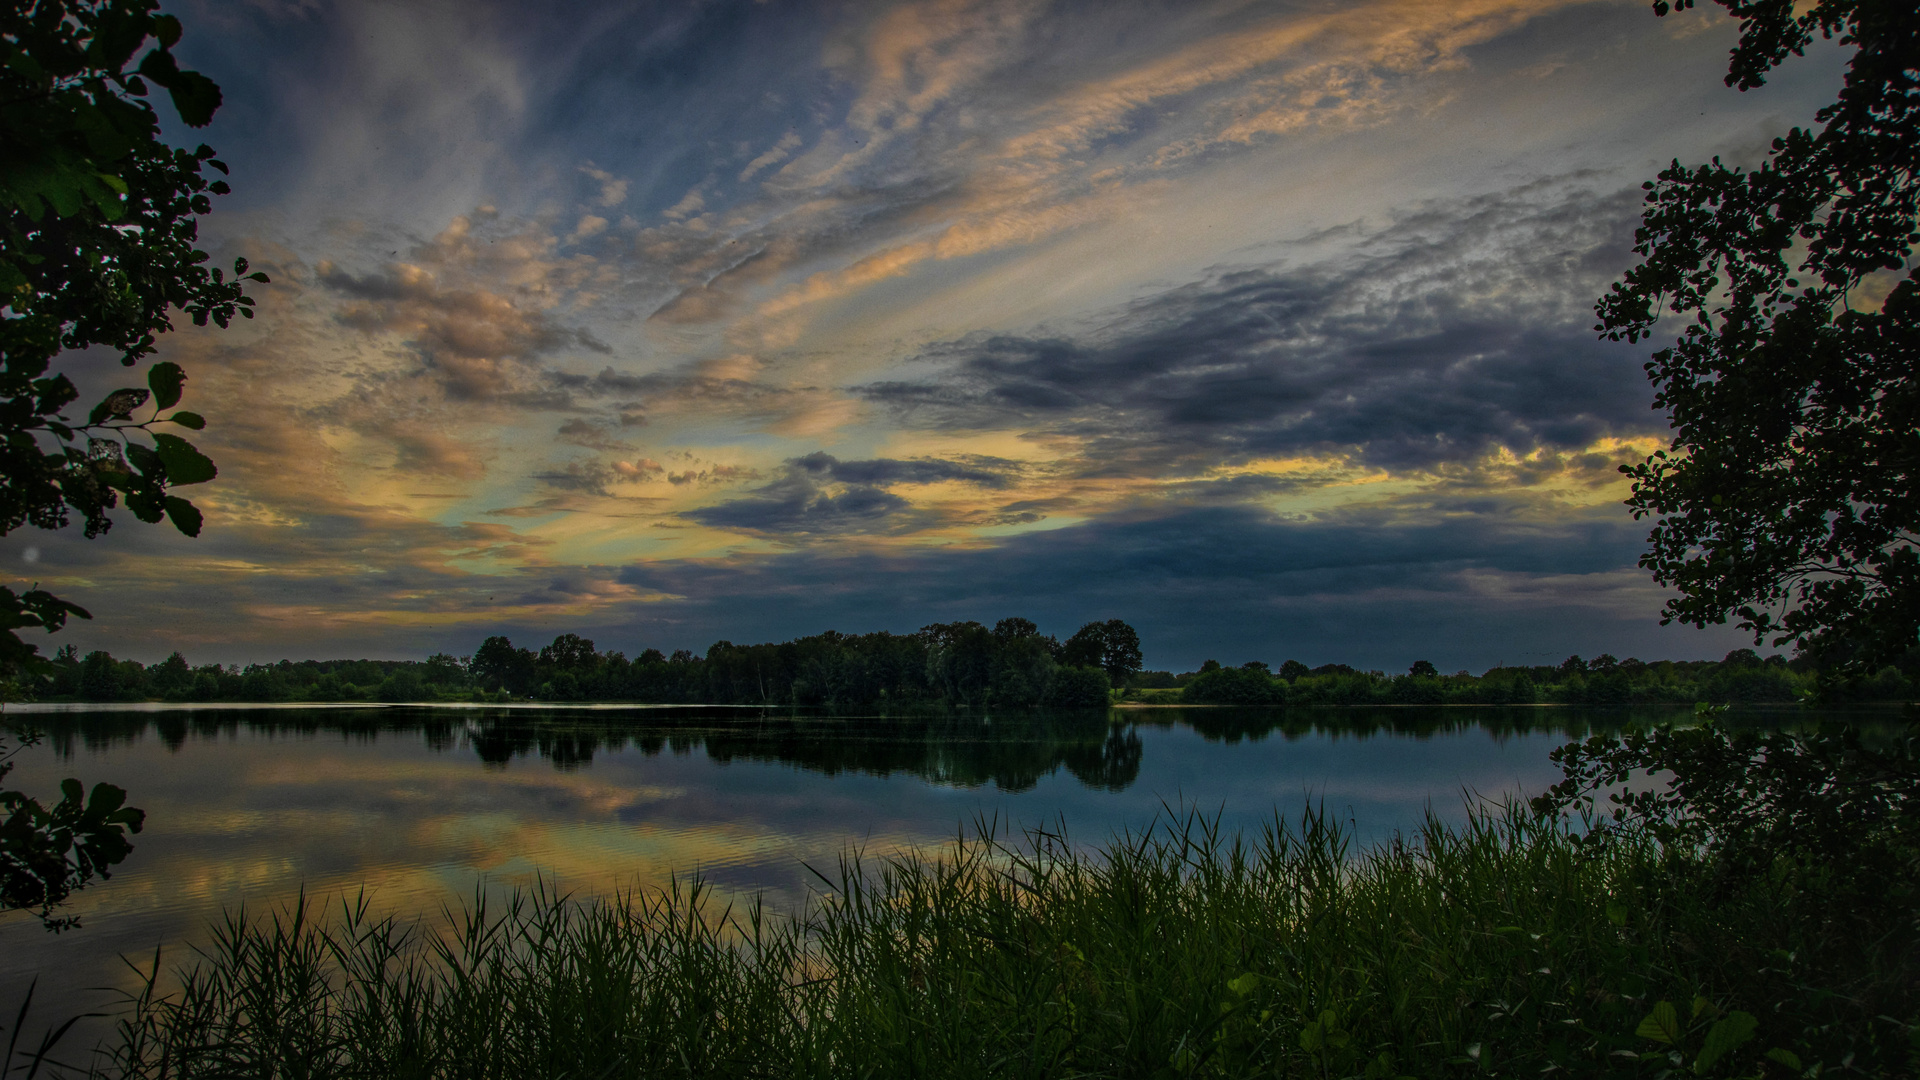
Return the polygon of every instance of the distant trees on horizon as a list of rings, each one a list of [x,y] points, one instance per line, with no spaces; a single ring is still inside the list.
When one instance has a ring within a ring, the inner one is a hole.
[[[1169,678],[1166,673],[1144,673],[1142,679],[1177,684],[1182,703],[1233,705],[1472,705],[1576,704],[1597,705],[1719,703],[1787,703],[1812,699],[1818,688],[1818,671],[1806,659],[1761,658],[1750,647],[1732,651],[1719,661],[1645,661],[1602,654],[1590,661],[1574,655],[1556,665],[1493,668],[1476,677],[1465,671],[1443,676],[1431,662],[1418,661],[1403,676],[1360,670],[1341,663],[1309,668],[1295,661],[1284,662],[1277,674],[1258,661],[1226,669],[1212,660],[1190,675]],[[1827,701],[1909,701],[1920,688],[1920,649],[1901,662],[1841,688],[1825,687]]]
[[[1109,703],[1109,690],[1138,672],[1142,658],[1137,631],[1120,619],[1088,623],[1064,642],[1041,633],[1033,621],[1015,616],[989,627],[974,621],[932,624],[908,635],[883,632],[852,635],[831,631],[786,642],[745,645],[716,641],[702,657],[683,649],[668,655],[649,647],[631,660],[619,651],[600,652],[592,640],[567,632],[537,650],[516,646],[505,636],[488,636],[470,658],[437,653],[423,661],[285,661],[241,667],[193,666],[178,651],[153,667],[115,659],[102,650],[80,657],[70,646],[54,657],[48,695],[82,700],[267,701],[382,701],[534,699],[561,702],[608,700],[684,703],[828,706],[939,705],[965,708],[1096,707]]]
[[[1211,659],[1192,672],[1144,671],[1137,632],[1121,619],[1088,623],[1064,642],[1042,633],[1032,621],[1015,616],[989,627],[973,621],[933,624],[911,634],[826,632],[784,642],[740,645],[721,639],[701,654],[646,649],[631,659],[577,634],[563,633],[538,650],[516,646],[505,636],[488,636],[469,658],[439,652],[421,661],[342,660],[194,667],[178,652],[151,666],[67,647],[55,655],[41,696],[87,701],[506,701],[618,701],[775,706],[1009,708],[1103,706],[1118,688],[1122,700],[1245,706],[1278,705],[1791,702],[1813,695],[1818,673],[1810,663],[1736,650],[1720,661],[1659,661],[1573,656],[1557,665],[1495,667],[1481,674],[1443,674],[1425,660],[1398,676],[1335,662],[1314,667],[1289,659],[1276,668],[1261,660],[1231,668]],[[1909,700],[1920,686],[1920,649],[1852,686],[1841,700]]]

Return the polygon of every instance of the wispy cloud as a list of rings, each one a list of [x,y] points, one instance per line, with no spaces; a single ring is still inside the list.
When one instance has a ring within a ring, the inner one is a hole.
[[[221,261],[242,253],[271,274],[258,321],[224,334],[185,328],[167,339],[222,475],[199,492],[209,526],[193,543],[125,522],[103,543],[47,538],[31,573],[102,613],[74,641],[184,643],[239,659],[323,648],[469,648],[475,632],[598,628],[608,644],[675,644],[1024,612],[1072,627],[1097,613],[1161,625],[1173,653],[1233,634],[1248,642],[1377,642],[1445,627],[1493,641],[1548,634],[1556,604],[1610,633],[1641,633],[1657,603],[1632,565],[1639,529],[1617,511],[1617,465],[1661,441],[1635,350],[1594,340],[1589,303],[1626,262],[1640,171],[1702,133],[1747,145],[1810,99],[1805,88],[1724,94],[1725,21],[1659,22],[1636,7],[1517,0],[1131,3],[911,0],[855,5],[788,3],[329,3],[202,6],[183,47],[230,90],[213,142],[234,165],[238,189],[205,233]],[[83,394],[112,388],[125,374],[79,358]]]
[[[1081,334],[1043,338],[988,333],[937,346],[922,357],[938,373],[918,380],[881,380],[861,387],[862,394],[913,421],[963,428],[1023,425],[1085,441],[1089,466],[1131,469],[1142,475],[1180,475],[1263,457],[1345,453],[1361,466],[1424,471],[1497,454],[1579,450],[1601,439],[1654,432],[1633,351],[1594,341],[1588,304],[1625,254],[1638,191],[1592,196],[1553,183],[1416,211],[1331,260],[1290,268],[1230,271],[1138,301]]]

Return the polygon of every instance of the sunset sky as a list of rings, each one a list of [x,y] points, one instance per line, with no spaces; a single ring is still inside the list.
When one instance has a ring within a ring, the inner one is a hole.
[[[1716,7],[1657,19],[1642,0],[1305,0],[545,3],[211,0],[170,4],[188,28],[177,54],[221,83],[227,100],[211,128],[169,136],[218,148],[234,176],[201,234],[221,262],[243,254],[271,275],[254,324],[169,335],[159,358],[181,362],[219,479],[189,492],[208,514],[198,540],[123,518],[107,538],[19,531],[6,538],[15,579],[53,589],[96,614],[49,641],[153,661],[178,648],[194,663],[471,652],[490,633],[534,647],[567,630],[633,653],[1024,614],[1062,637],[1090,619],[1124,618],[1140,629],[1150,667],[1293,658],[1400,670],[1423,657],[1449,671],[1591,654],[1718,658],[1744,636],[1656,625],[1663,594],[1635,565],[1647,528],[1626,513],[1617,467],[1665,443],[1637,347],[1597,341],[1591,304],[1630,262],[1642,183],[1670,159],[1757,162],[1770,140],[1832,98],[1844,57],[1825,46],[1745,95],[1721,84],[1736,25]],[[104,356],[68,358],[89,402],[127,377]]]

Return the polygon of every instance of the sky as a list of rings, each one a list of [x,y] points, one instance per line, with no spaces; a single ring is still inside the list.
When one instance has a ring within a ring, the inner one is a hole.
[[[1086,621],[1123,618],[1139,629],[1149,667],[1184,671],[1209,658],[1477,670],[1578,654],[1709,659],[1752,642],[1734,630],[1658,626],[1665,593],[1636,565],[1649,523],[1632,520],[1619,467],[1667,444],[1642,368],[1650,347],[1599,341],[1591,305],[1630,264],[1643,183],[1670,160],[1757,163],[1770,141],[1833,97],[1845,57],[1821,47],[1746,94],[1721,83],[1737,26],[1716,5],[1657,19],[1641,0],[1206,0],[568,3],[185,0],[180,58],[221,83],[226,101],[210,128],[167,135],[220,150],[234,189],[201,224],[207,250],[269,272],[253,323],[166,334],[159,357],[182,364],[219,478],[187,492],[207,515],[197,540],[122,518],[105,538],[18,530],[4,541],[13,572],[94,612],[47,642],[153,661],[178,648],[194,663],[468,653],[493,633],[533,647],[571,631],[628,654],[1023,615],[1063,638]],[[110,355],[63,358],[86,397],[128,379]]]

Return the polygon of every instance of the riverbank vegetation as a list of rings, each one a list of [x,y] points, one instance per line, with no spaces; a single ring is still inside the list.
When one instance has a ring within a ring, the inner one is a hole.
[[[717,641],[702,655],[646,649],[632,658],[575,634],[562,634],[538,650],[514,646],[507,637],[490,637],[470,656],[436,654],[421,661],[364,660],[292,661],[244,666],[192,665],[180,652],[150,666],[97,651],[82,656],[68,647],[47,663],[37,694],[45,700],[218,702],[603,701],[780,706],[1009,708],[1101,706],[1113,699],[1143,703],[1266,706],[1756,703],[1804,701],[1906,701],[1920,694],[1920,649],[1866,677],[1843,684],[1826,681],[1809,661],[1736,650],[1718,662],[1569,657],[1557,665],[1497,666],[1483,672],[1443,674],[1425,660],[1395,675],[1334,663],[1311,668],[1295,660],[1225,666],[1210,660],[1193,672],[1142,671],[1137,633],[1121,620],[1090,623],[1063,643],[1025,619],[1009,618],[989,628],[978,622],[934,624],[912,634],[828,632],[779,643],[743,645]]]
[[[173,991],[157,978],[134,1002],[97,1072],[114,1077],[924,1076],[1670,1076],[1894,1075],[1920,1067],[1911,879],[1889,895],[1821,918],[1803,893],[1834,888],[1833,867],[1778,864],[1755,876],[1728,877],[1708,848],[1663,845],[1649,829],[1624,826],[1585,838],[1564,819],[1511,804],[1452,828],[1431,819],[1420,834],[1359,851],[1331,819],[1313,812],[1252,837],[1227,836],[1192,814],[1087,852],[1045,832],[1010,838],[985,827],[944,852],[841,865],[807,911],[791,916],[725,904],[697,882],[586,904],[535,892],[502,907],[480,900],[438,926],[374,918],[353,902],[228,919]]]
[[[1816,699],[1830,702],[1911,700],[1920,684],[1920,649],[1866,677],[1845,684],[1822,680],[1820,671],[1802,658],[1790,661],[1778,655],[1762,658],[1750,649],[1738,649],[1718,661],[1663,661],[1619,660],[1605,653],[1589,661],[1575,655],[1557,665],[1498,666],[1477,676],[1464,671],[1442,676],[1431,663],[1417,662],[1407,673],[1394,675],[1334,663],[1310,669],[1290,661],[1274,672],[1263,662],[1251,662],[1237,669],[1208,665],[1186,676],[1161,675],[1162,689],[1142,688],[1142,699],[1193,704],[1399,705],[1618,704],[1783,703]]]
[[[1063,643],[1023,618],[1007,618],[990,629],[976,621],[930,625],[912,634],[828,632],[786,642],[746,645],[717,641],[704,652],[645,650],[630,660],[619,651],[599,652],[591,640],[564,633],[536,652],[498,636],[487,638],[470,658],[437,653],[423,661],[294,661],[238,667],[191,666],[179,652],[150,668],[97,651],[82,658],[69,648],[53,658],[43,688],[48,698],[93,701],[413,701],[456,700],[630,701],[695,704],[996,707],[1001,708],[1105,706],[1112,686],[1138,671],[1141,662],[1138,635],[1122,620],[1088,623]]]

